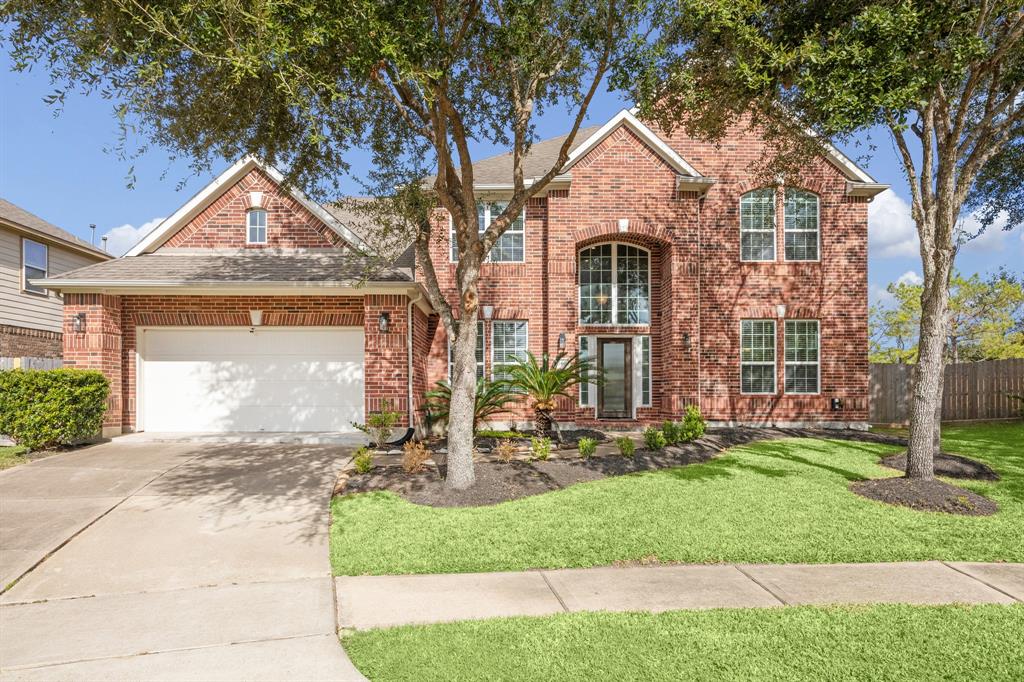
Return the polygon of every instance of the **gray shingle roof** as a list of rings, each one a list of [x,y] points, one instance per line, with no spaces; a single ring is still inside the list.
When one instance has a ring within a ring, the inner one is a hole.
[[[60,242],[64,242],[104,258],[112,258],[113,256],[66,231],[54,225],[10,202],[0,197],[0,219],[7,221],[44,235]]]
[[[187,251],[179,249],[172,253],[165,252],[117,259],[89,266],[65,273],[52,279],[79,282],[122,282],[198,284],[207,283],[270,283],[311,282],[349,284],[364,282],[413,282],[411,268],[377,264],[371,258],[335,249],[237,251],[205,249]]]

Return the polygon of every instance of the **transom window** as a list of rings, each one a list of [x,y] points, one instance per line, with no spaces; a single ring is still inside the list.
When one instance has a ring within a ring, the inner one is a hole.
[[[741,261],[775,261],[775,189],[758,189],[742,195],[740,201],[740,237]]]
[[[509,226],[493,246],[487,258],[488,262],[525,262],[525,229],[524,210]],[[508,205],[504,200],[493,202],[478,202],[477,207],[478,234],[482,234],[490,225],[493,219],[500,215]],[[452,262],[458,262],[458,247],[453,220],[450,224],[450,256]]]
[[[740,340],[741,354],[741,393],[752,394],[775,394],[776,329],[774,320],[742,320]]]
[[[819,390],[819,322],[815,320],[786,320],[785,325],[785,393],[817,394]]]
[[[30,279],[46,279],[48,271],[48,245],[25,238],[22,241],[23,281],[23,290],[30,293],[47,295],[47,289],[30,283]]]
[[[504,368],[516,364],[516,359],[526,360],[528,347],[528,323],[524,321],[495,321],[491,323],[492,329],[492,356],[491,361],[492,379],[497,380],[510,378]]]
[[[262,209],[253,209],[248,211],[247,216],[247,243],[254,244],[263,244],[267,242],[267,212]]]
[[[800,190],[787,188],[785,192],[784,223],[785,249],[785,260],[790,261],[816,261],[819,257],[819,200],[816,194]]]
[[[485,345],[484,322],[478,320],[477,325],[476,354],[476,378],[479,380],[485,376],[485,368],[484,364],[485,352]],[[448,373],[449,383],[452,379],[454,364],[454,345],[451,338],[448,339]]]
[[[649,252],[642,248],[625,244],[602,244],[581,250],[579,254],[579,283],[580,323],[585,324],[650,324],[650,261]]]

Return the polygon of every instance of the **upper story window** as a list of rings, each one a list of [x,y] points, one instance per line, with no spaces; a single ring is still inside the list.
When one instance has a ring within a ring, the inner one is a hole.
[[[786,261],[815,261],[819,259],[819,197],[811,192],[787,188],[785,192],[784,219],[785,255]]]
[[[48,245],[25,238],[22,241],[22,262],[23,280],[22,285],[25,292],[36,294],[47,295],[47,290],[31,283],[31,279],[46,279],[48,272]]]
[[[525,225],[524,210],[509,226],[499,239],[495,243],[486,259],[490,262],[525,262]],[[493,202],[478,202],[477,207],[477,214],[478,231],[481,235],[490,225],[493,219],[502,214],[509,202],[499,201]],[[450,256],[452,262],[458,262],[458,247],[455,232],[454,223],[450,221]]]
[[[265,244],[267,241],[267,212],[262,209],[253,209],[248,211],[247,216],[247,243],[252,244]]]
[[[581,324],[650,324],[650,256],[648,251],[640,247],[624,244],[601,244],[579,251],[579,304]]]
[[[742,195],[740,201],[740,237],[741,261],[775,261],[775,189],[757,189]]]

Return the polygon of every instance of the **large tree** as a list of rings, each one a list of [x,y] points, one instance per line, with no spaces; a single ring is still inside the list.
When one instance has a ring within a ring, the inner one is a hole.
[[[370,190],[396,219],[379,221],[384,232],[405,227],[414,243],[430,299],[454,345],[447,484],[462,489],[475,483],[472,452],[476,328],[480,266],[496,241],[562,167],[598,88],[619,83],[620,65],[636,66],[645,49],[644,32],[652,25],[643,0],[256,0],[241,2],[226,0],[7,0],[0,11],[9,24],[13,58],[19,69],[40,63],[50,70],[60,91],[80,86],[114,98],[126,128],[204,168],[221,159],[252,153],[287,170],[285,178],[318,199],[337,199],[338,179],[354,146],[372,150]],[[482,233],[478,231],[472,147],[483,140],[511,150],[512,165],[507,206]],[[429,247],[435,237],[430,212],[438,207],[450,214],[460,257],[456,272],[458,301],[448,301],[439,286]],[[535,115],[551,107],[564,111],[567,134],[554,162],[537,177],[525,177],[523,162],[535,137]],[[424,196],[420,185],[429,172],[434,176]]]
[[[1018,277],[1003,269],[984,277],[976,273],[967,278],[954,271],[950,282],[949,319],[945,348],[946,362],[953,363],[1024,357],[1024,286]],[[918,355],[916,330],[920,327],[922,285],[909,282],[894,282],[886,288],[892,300],[872,307],[869,321],[871,332],[871,361],[885,363],[915,363]]]
[[[1024,137],[1024,11],[1019,0],[681,0],[676,19],[662,31],[667,54],[661,71],[641,82],[643,109],[667,126],[682,125],[694,134],[713,139],[741,120],[757,127],[775,142],[763,170],[784,173],[827,139],[848,139],[855,131],[882,130],[896,149],[911,193],[912,213],[920,240],[923,278],[917,364],[914,371],[907,477],[931,478],[938,441],[944,353],[957,226],[966,205],[978,210],[989,224],[1002,216],[1007,230],[1022,219],[1022,210],[1009,210],[1021,195],[1021,142]]]

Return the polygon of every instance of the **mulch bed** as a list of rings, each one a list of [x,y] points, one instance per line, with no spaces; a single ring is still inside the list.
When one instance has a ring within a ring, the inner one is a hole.
[[[604,432],[591,429],[562,429],[562,442],[560,446],[554,437],[551,438],[553,449],[577,449],[579,440],[584,437],[589,437],[600,443],[610,441],[609,436]],[[528,448],[531,444],[531,439],[536,433],[529,431],[518,432],[519,436],[514,438],[476,437],[473,442],[476,450],[486,452],[493,450],[502,440],[510,440],[518,446]],[[447,447],[447,438],[438,438],[427,443],[428,449],[434,452],[444,452]]]
[[[986,464],[963,456],[946,453],[941,453],[934,457],[934,473],[939,476],[961,479],[992,481],[1000,480],[999,474]],[[906,471],[907,457],[905,452],[888,456],[879,461],[881,465],[904,472]]]
[[[850,490],[863,497],[893,505],[908,507],[916,510],[940,512],[971,516],[985,516],[993,514],[999,509],[995,502],[973,492],[935,479],[922,480],[897,477],[854,482],[850,486]]]

